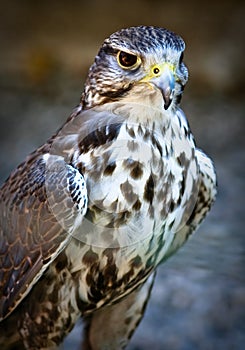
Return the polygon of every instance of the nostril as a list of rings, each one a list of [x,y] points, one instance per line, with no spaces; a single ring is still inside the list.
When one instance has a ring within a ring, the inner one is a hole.
[[[155,75],[159,74],[160,70],[159,68],[155,67],[153,70],[153,72]]]

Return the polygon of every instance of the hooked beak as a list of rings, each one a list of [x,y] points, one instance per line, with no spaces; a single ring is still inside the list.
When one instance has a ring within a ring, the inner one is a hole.
[[[164,101],[164,109],[167,110],[171,104],[173,97],[175,85],[175,79],[173,73],[173,72],[168,65],[164,65],[163,69],[160,75],[158,76],[153,77],[150,81],[152,83],[158,88],[159,88],[162,94]]]

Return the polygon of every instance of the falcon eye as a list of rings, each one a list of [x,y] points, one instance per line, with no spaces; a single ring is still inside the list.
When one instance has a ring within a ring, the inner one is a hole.
[[[122,68],[126,69],[130,69],[135,68],[139,66],[141,61],[139,57],[135,55],[131,54],[127,52],[121,51],[119,51],[117,55],[117,59],[118,63]]]

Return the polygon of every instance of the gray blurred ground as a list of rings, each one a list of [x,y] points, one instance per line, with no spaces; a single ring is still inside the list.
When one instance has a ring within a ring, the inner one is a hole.
[[[0,166],[0,178],[1,184],[11,171],[29,152],[42,143],[63,123],[79,100],[87,70],[104,38],[117,29],[131,25],[150,24],[166,27],[182,35],[187,44],[185,59],[190,71],[190,80],[185,90],[182,106],[189,120],[198,145],[211,155],[216,165],[219,184],[219,196],[211,214],[190,242],[175,256],[159,268],[156,282],[146,314],[129,347],[130,350],[162,349],[179,350],[231,350],[241,350],[245,348],[245,290],[244,255],[245,245],[244,222],[244,173],[245,155],[244,148],[245,114],[244,87],[245,79],[244,58],[245,50],[244,1],[215,1],[206,3],[195,1],[186,2],[168,1],[79,1],[10,1],[0,4]],[[64,343],[63,349],[77,349],[81,331],[78,325]]]

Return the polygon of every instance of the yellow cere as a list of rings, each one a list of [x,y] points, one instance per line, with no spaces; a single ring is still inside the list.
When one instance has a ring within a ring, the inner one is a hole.
[[[151,67],[149,74],[148,74],[140,81],[143,82],[147,82],[153,78],[161,76],[166,69],[170,70],[173,74],[175,73],[175,69],[176,69],[174,65],[168,63],[165,63],[161,64],[157,64]]]

